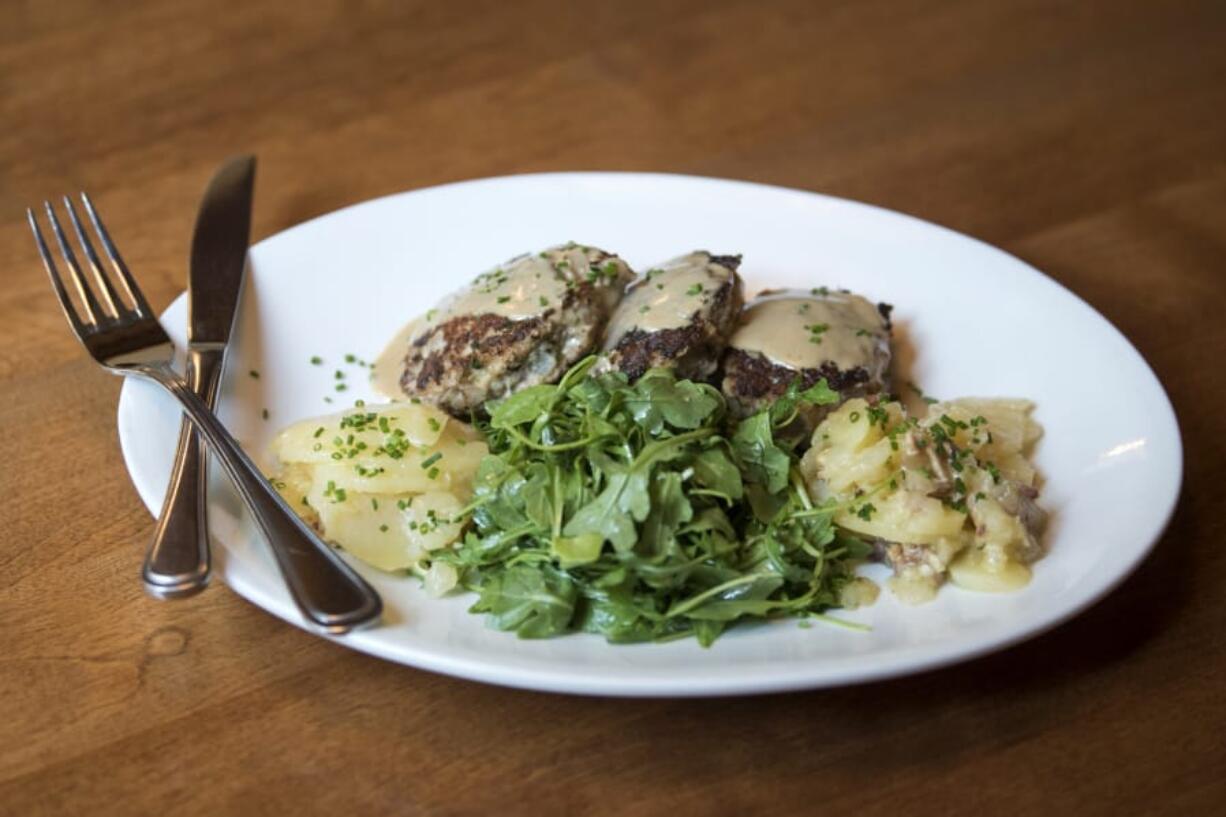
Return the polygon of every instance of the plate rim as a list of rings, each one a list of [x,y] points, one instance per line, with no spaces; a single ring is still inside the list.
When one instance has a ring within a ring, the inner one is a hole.
[[[1136,358],[1161,400],[1164,411],[1151,417],[1155,432],[1165,431],[1171,440],[1172,479],[1158,483],[1169,488],[1160,513],[1150,517],[1157,522],[1146,542],[1107,579],[1052,614],[1030,618],[1025,625],[993,626],[971,643],[959,640],[913,645],[874,656],[872,663],[813,661],[782,663],[772,672],[704,679],[624,676],[602,678],[598,673],[551,666],[512,666],[482,661],[402,643],[390,644],[369,636],[375,629],[328,639],[354,650],[407,666],[501,686],[570,694],[627,697],[702,697],[770,693],[834,687],[869,682],[927,672],[987,655],[1045,634],[1094,606],[1129,578],[1160,542],[1177,508],[1185,476],[1182,434],[1173,404],[1148,360],[1112,322],[1076,293],[1025,260],[980,239],[908,213],[819,192],[736,179],[669,173],[621,171],[555,171],[474,178],[392,193],[349,204],[266,236],[250,247],[251,254],[265,244],[316,226],[319,222],[408,196],[489,184],[577,181],[649,183],[658,181],[740,187],[775,194],[818,199],[835,206],[871,211],[874,215],[905,219],[914,227],[937,231],[1004,256],[1078,305],[1085,316],[1094,320]],[[240,573],[230,574],[226,568],[226,546],[214,535],[218,576],[241,597],[292,625],[318,636],[293,610]],[[123,463],[145,506],[156,516],[160,505],[152,502],[154,487],[145,483],[133,469],[134,455],[123,421],[138,398],[130,382],[124,382],[116,410]],[[185,309],[187,294],[183,291],[165,308],[160,317]],[[615,645],[610,649],[650,649],[651,645]],[[756,671],[760,662],[738,666]]]

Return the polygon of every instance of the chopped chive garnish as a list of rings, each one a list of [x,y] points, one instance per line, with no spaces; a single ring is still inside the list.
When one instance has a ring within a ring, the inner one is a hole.
[[[313,365],[320,365],[323,363],[323,359],[318,356],[312,356],[310,359],[310,363]]]

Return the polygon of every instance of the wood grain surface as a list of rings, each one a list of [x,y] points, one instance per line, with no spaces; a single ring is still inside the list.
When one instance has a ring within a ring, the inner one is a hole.
[[[1221,2],[858,2],[691,0],[676,2],[152,2],[97,3],[0,0],[0,675],[0,815],[44,814],[510,814],[1205,815],[1226,813],[1226,433],[1226,319],[1226,5]],[[225,155],[251,150],[261,158],[255,238],[368,197],[457,179],[558,168],[659,170],[744,178],[851,197],[918,215],[1002,246],[1055,277],[1111,319],[1149,359],[1175,403],[1187,448],[1185,491],[1170,528],[1152,557],[1120,589],[1080,618],[1030,643],[960,667],[865,687],[747,699],[631,701],[575,698],[493,688],[387,664],[298,632],[218,586],[191,600],[167,604],[143,596],[137,573],[153,524],[126,478],[115,434],[117,381],[90,364],[64,327],[22,219],[24,206],[81,188],[98,198],[158,308],[183,289],[189,232],[206,178]]]

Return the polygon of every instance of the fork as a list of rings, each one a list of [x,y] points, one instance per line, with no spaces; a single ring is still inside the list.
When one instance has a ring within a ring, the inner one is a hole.
[[[153,381],[174,395],[224,469],[270,547],[295,604],[310,624],[328,634],[341,634],[377,620],[383,607],[379,595],[294,513],[208,407],[172,367],[174,347],[128,269],[87,194],[81,193],[83,207],[127,299],[126,303],[106,272],[70,197],[63,197],[64,207],[95,284],[84,273],[50,202],[43,204],[53,234],[79,299],[80,311],[74,306],[32,209],[27,209],[27,218],[53,288],[73,332],[96,362],[111,373]]]

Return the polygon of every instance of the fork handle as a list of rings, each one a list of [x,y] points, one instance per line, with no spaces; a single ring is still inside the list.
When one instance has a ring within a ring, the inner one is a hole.
[[[178,399],[190,420],[204,438],[209,450],[220,462],[270,547],[293,600],[309,622],[326,633],[340,634],[376,621],[381,614],[382,604],[377,592],[314,533],[293,511],[261,474],[256,466],[205,403],[168,364],[144,364],[132,370],[159,383]]]
[[[167,491],[152,541],[142,568],[142,577],[146,590],[155,597],[169,599],[189,596],[205,588],[211,576],[210,546],[207,522],[207,461],[198,432],[188,419],[184,418],[181,424],[175,459]],[[188,386],[211,408],[215,403],[223,356],[223,349],[200,348],[188,350],[187,370]]]

